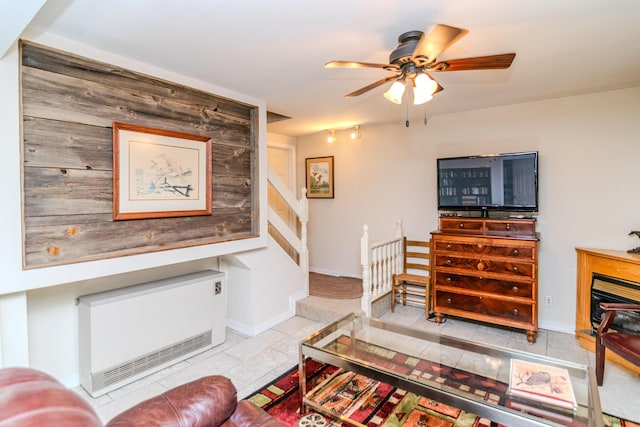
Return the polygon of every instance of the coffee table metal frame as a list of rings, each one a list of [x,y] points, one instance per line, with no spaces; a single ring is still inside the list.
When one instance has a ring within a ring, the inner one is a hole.
[[[589,427],[603,427],[604,424],[594,372],[588,366],[502,347],[481,344],[416,329],[399,324],[362,316],[358,314],[350,314],[328,325],[301,341],[299,347],[299,381],[302,404],[301,410],[303,414],[308,407],[326,415],[357,426],[363,425],[343,415],[330,412],[306,398],[307,394],[305,363],[307,357],[342,368],[463,410],[507,426],[559,426],[564,425],[513,409],[470,397],[461,392],[444,388],[412,378],[359,359],[352,354],[339,354],[318,344],[326,338],[339,333],[350,333],[352,343],[362,338],[359,333],[380,330],[398,334],[398,337],[414,338],[487,356],[505,360],[513,358],[563,367],[569,371],[572,378],[582,378],[586,380],[587,388],[587,403],[581,403],[588,412]]]

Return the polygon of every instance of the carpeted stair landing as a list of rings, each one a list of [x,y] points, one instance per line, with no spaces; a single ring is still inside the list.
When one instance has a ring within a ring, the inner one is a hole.
[[[361,312],[362,280],[357,278],[341,276],[334,276],[311,272],[309,275],[309,292],[310,296],[296,303],[296,315],[326,324],[336,320],[352,312]],[[383,303],[382,313],[391,305]],[[375,312],[373,317],[378,317]]]
[[[311,272],[309,274],[309,297],[299,301],[296,304],[296,315],[312,320],[324,323],[329,323],[347,314],[360,311],[360,300],[362,293],[362,279],[328,275]]]
[[[361,298],[363,292],[362,287],[362,279],[343,276],[337,276],[327,275],[313,272],[309,272],[309,295],[332,299],[357,299]]]

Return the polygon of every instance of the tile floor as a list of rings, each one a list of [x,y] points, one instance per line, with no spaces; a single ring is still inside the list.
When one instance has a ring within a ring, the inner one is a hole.
[[[299,341],[323,326],[323,323],[296,316],[254,337],[246,337],[228,329],[225,343],[131,384],[94,399],[78,386],[77,391],[91,403],[103,421],[107,421],[117,414],[141,401],[182,383],[210,374],[222,374],[228,376],[236,386],[240,397],[244,397],[270,381],[298,363],[298,345]],[[594,366],[594,355],[579,346],[573,335],[544,330],[540,330],[536,344],[527,343],[525,334],[450,318],[446,323],[440,325],[424,320],[423,309],[400,306],[395,313],[386,312],[382,319],[479,342],[509,347]],[[603,411],[640,423],[640,406],[637,401],[640,394],[640,377],[614,364],[608,364],[605,373],[604,385],[600,389],[600,397]]]

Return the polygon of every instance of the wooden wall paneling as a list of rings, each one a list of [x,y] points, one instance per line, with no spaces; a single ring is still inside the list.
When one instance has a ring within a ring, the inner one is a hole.
[[[24,117],[25,126],[23,126],[24,152],[24,165],[30,167],[55,167],[63,164],[70,168],[112,171],[113,155],[113,148],[111,138],[112,131],[110,127],[99,127],[73,123],[43,119],[28,116]]]
[[[254,219],[251,224],[251,232],[258,235],[260,231],[259,227],[260,223],[259,219],[260,215],[267,215],[267,212],[261,213],[259,207],[260,206],[259,197],[260,193],[258,184],[253,186],[255,196],[251,200],[251,210]],[[250,152],[251,161],[250,166],[251,178],[254,183],[259,183],[259,150],[255,149]],[[250,134],[250,140],[255,141],[259,141],[259,123],[258,110],[254,108],[250,113],[251,125],[249,130]],[[263,230],[263,232],[268,232],[268,230]]]
[[[25,268],[34,268],[220,242],[256,236],[259,232],[257,143],[257,108],[186,87],[30,43],[22,43],[23,158]],[[113,177],[112,121],[118,121],[212,137],[212,189],[213,215],[207,216],[119,221],[112,221]]]
[[[234,145],[249,146],[248,130],[249,124],[247,119],[243,123],[215,120],[211,115],[210,108],[191,105],[116,87],[109,86],[59,74],[23,67],[22,77],[23,113],[28,116],[107,127],[114,121],[205,136]]]
[[[89,61],[85,58],[68,53],[58,51],[33,43],[23,43],[22,48],[23,65],[36,69],[42,69],[52,72],[95,82],[100,82],[108,86],[116,87],[138,91],[142,93],[163,98],[168,98],[197,105],[208,106],[211,110],[213,118],[223,122],[228,121],[233,121],[233,117],[241,118],[244,122],[255,107],[222,97],[213,98],[211,94],[192,88],[152,77],[140,79],[144,75],[96,61]]]

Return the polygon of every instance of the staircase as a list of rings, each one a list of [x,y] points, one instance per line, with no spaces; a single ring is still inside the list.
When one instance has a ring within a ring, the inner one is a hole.
[[[309,260],[307,242],[308,202],[306,195],[306,189],[302,189],[301,199],[297,199],[272,169],[268,167],[268,179],[270,190],[277,192],[282,202],[286,203],[297,219],[297,227],[286,222],[270,205],[268,214],[270,243],[276,242],[298,267],[305,283],[303,295],[296,298],[294,311],[296,315],[323,323],[329,323],[353,312],[361,312],[368,316],[379,317],[390,309],[391,301],[391,276],[401,268],[402,256],[402,222],[398,221],[395,228],[395,237],[381,242],[370,243],[367,224],[363,228],[363,235],[361,239],[361,258],[363,293],[362,298],[347,299],[327,298],[309,295]]]

